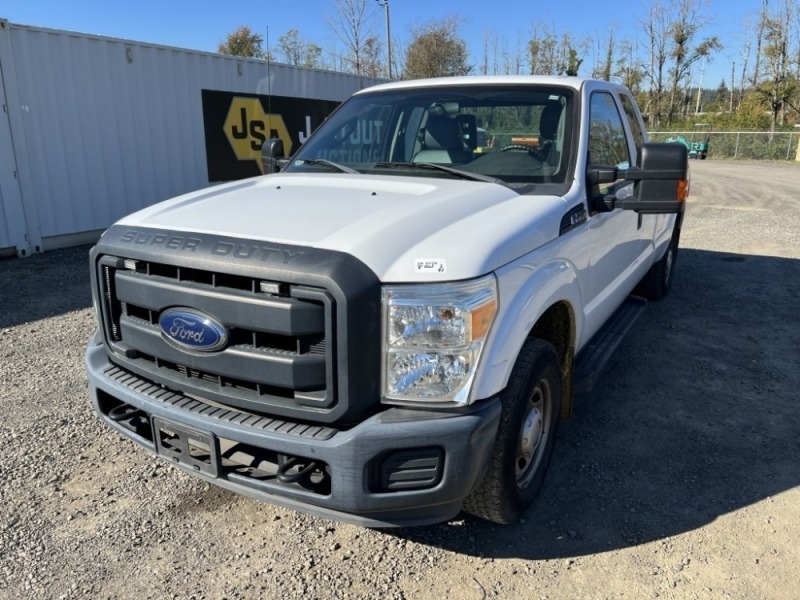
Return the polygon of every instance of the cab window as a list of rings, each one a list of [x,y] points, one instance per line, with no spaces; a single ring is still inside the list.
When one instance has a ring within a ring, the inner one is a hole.
[[[589,144],[590,158],[589,162],[592,164],[617,166],[622,167],[628,166],[630,156],[626,136],[621,117],[611,94],[603,92],[591,95]]]
[[[620,98],[622,106],[629,123],[634,142],[638,149],[644,142],[644,135],[638,115],[638,113],[630,97],[623,94]]]
[[[592,94],[590,102],[589,159],[589,164],[615,166],[619,168],[626,168],[630,166],[630,154],[623,122],[612,95],[605,92],[597,92]],[[601,185],[599,192],[604,195],[613,192],[620,181],[609,184]]]

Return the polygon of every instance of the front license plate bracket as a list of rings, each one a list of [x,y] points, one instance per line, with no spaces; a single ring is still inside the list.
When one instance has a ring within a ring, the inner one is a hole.
[[[153,416],[152,424],[157,453],[171,462],[180,464],[194,471],[200,472],[213,477],[219,477],[219,459],[218,443],[215,436],[207,432],[200,431]]]

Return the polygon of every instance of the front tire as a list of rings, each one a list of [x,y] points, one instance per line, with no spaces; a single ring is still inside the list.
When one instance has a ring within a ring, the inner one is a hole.
[[[501,524],[510,524],[516,521],[533,502],[541,487],[550,461],[558,425],[562,394],[562,384],[560,362],[554,347],[545,341],[531,338],[524,343],[506,388],[501,394],[501,416],[490,465],[482,482],[465,500],[464,509],[474,515]]]

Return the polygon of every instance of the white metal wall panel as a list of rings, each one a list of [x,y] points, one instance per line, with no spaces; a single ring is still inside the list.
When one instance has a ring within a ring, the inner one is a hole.
[[[3,193],[2,186],[0,186],[0,253],[3,249],[14,247],[11,241],[10,233],[8,227],[8,218],[4,206]]]
[[[0,115],[0,255],[5,254],[5,250],[9,248],[15,249],[17,245],[11,236],[12,230],[10,221],[16,213],[21,222],[16,224],[16,229],[25,229],[24,218],[20,219],[21,215],[21,197],[16,172],[16,167],[10,125],[7,112],[8,108],[2,83],[2,66],[0,62],[0,103],[2,103],[3,111]]]
[[[19,210],[21,202],[18,183],[14,175],[16,167],[13,161],[13,145],[11,141],[9,124],[5,114],[0,114],[0,252],[8,248],[15,248],[16,244],[11,238],[10,220],[14,207]],[[17,224],[17,228],[25,228],[24,220]],[[0,99],[5,106],[5,100],[0,94]],[[6,211],[6,204],[10,206]]]
[[[340,101],[378,80],[319,70],[297,68],[260,61],[7,23],[5,29],[10,35],[12,57],[2,56],[1,60],[14,60],[14,80],[4,79],[10,105],[13,137],[24,136],[23,148],[15,144],[23,198],[27,211],[36,210],[32,221],[42,239],[101,229],[126,214],[172,196],[208,185],[201,97],[201,89],[267,94]],[[8,92],[13,86],[15,103]]]

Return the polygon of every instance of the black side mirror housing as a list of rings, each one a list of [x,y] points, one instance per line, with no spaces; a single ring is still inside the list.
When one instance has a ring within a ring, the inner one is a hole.
[[[262,144],[262,158],[263,174],[278,173],[286,165],[285,154],[283,143],[280,138],[272,138]]]
[[[620,169],[612,166],[596,165],[590,166],[587,172],[587,182],[591,186],[623,180],[636,182],[633,197],[629,199],[621,199],[611,196],[602,199],[610,210],[617,208],[648,214],[678,213],[683,211],[685,198],[688,192],[688,151],[684,145],[670,143],[648,143],[640,145],[637,162],[640,166],[627,169]]]

